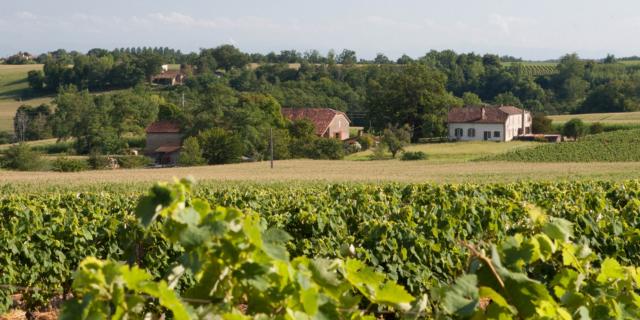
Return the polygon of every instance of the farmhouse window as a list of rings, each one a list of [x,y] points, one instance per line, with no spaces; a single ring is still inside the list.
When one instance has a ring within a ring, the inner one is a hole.
[[[475,137],[475,129],[473,128],[469,128],[468,131],[468,137]]]
[[[461,128],[456,128],[455,131],[455,136],[458,137],[462,137],[463,135],[463,129]]]
[[[499,138],[500,136],[500,131],[494,131],[493,135],[495,139],[496,138]]]

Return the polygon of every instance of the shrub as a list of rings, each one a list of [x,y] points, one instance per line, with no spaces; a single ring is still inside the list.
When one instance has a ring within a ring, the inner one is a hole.
[[[111,164],[109,157],[101,155],[97,153],[92,153],[89,158],[88,161],[89,166],[93,169],[99,170],[108,168]]]
[[[382,141],[387,147],[391,153],[394,159],[398,151],[403,151],[404,146],[410,142],[411,135],[409,127],[406,125],[402,127],[390,126],[384,130]]]
[[[541,113],[536,113],[533,115],[532,122],[532,129],[533,133],[549,133],[553,132],[552,120],[545,115]]]
[[[356,141],[352,143],[347,143],[345,146],[345,150],[347,154],[356,153],[362,151],[362,146]]]
[[[427,154],[421,151],[412,152],[408,151],[410,152],[403,152],[401,159],[401,160],[405,161],[420,160],[426,160],[427,158]]]
[[[565,123],[562,129],[562,135],[576,139],[577,139],[582,136],[586,133],[586,126],[582,120],[577,118],[574,118]]]
[[[589,133],[592,134],[596,134],[601,133],[605,131],[605,128],[603,124],[599,122],[594,122],[596,123],[591,124],[589,128]]]
[[[373,160],[383,160],[387,158],[385,154],[386,145],[383,143],[379,143],[373,147],[373,152],[370,157]]]
[[[14,140],[14,135],[7,131],[0,131],[0,144],[5,144],[12,143]]]
[[[143,149],[145,147],[146,143],[146,137],[144,136],[136,136],[134,137],[127,137],[125,140],[129,148]]]
[[[344,150],[342,142],[340,140],[332,138],[320,138],[315,140],[313,144],[313,148],[308,156],[313,159],[323,159],[338,160],[344,158]]]
[[[53,171],[64,172],[77,172],[86,170],[89,168],[88,164],[86,160],[78,159],[71,159],[64,157],[60,157],[53,161],[51,165]]]
[[[141,168],[146,166],[150,164],[152,160],[144,156],[121,156],[117,158],[118,163],[121,168]]]
[[[362,149],[362,151],[364,151],[375,146],[375,141],[373,137],[371,135],[367,134],[363,134],[363,135],[358,137],[357,140],[357,142],[361,145]]]
[[[189,137],[184,140],[183,146],[178,159],[178,164],[181,166],[193,166],[202,165],[206,163],[205,159],[202,156],[202,151],[199,143],[197,137]]]
[[[23,143],[16,144],[7,149],[3,158],[3,167],[14,170],[23,171],[33,171],[42,170],[44,167],[44,163],[41,158],[39,153],[33,150],[27,145]]]
[[[203,156],[208,164],[223,164],[239,162],[243,152],[243,144],[239,137],[231,132],[220,128],[214,128],[201,132],[198,137],[200,145],[202,148]]]
[[[71,153],[75,153],[74,143],[69,141],[65,142],[56,142],[56,143],[37,146],[34,146],[33,149],[34,150],[42,152],[46,154],[56,154],[65,153],[69,154]]]

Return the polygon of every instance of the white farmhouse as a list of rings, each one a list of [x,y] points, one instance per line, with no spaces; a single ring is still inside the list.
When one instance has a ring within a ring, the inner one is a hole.
[[[449,111],[448,116],[448,135],[450,140],[470,141],[475,140],[502,141],[510,141],[515,137],[528,134],[531,134],[532,118],[531,113],[516,107],[510,106],[466,106],[461,108],[454,108]]]

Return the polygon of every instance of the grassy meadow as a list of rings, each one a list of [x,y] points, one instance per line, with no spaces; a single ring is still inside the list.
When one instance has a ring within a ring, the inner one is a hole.
[[[13,118],[18,107],[24,104],[37,105],[44,103],[48,103],[53,99],[50,97],[31,98],[31,92],[28,85],[27,78],[27,73],[32,70],[41,70],[44,65],[38,64],[29,64],[27,65],[0,65],[0,131],[13,131]]]
[[[29,88],[27,80],[27,73],[32,70],[41,70],[44,65],[38,64],[29,64],[25,65],[0,65],[0,101],[13,99],[14,100],[21,98],[25,98],[25,93],[29,94]]]
[[[489,155],[502,153],[513,150],[532,147],[539,144],[535,142],[512,141],[506,143],[502,143],[483,141],[472,141],[470,142],[454,142],[427,144],[414,144],[405,148],[406,151],[422,151],[428,155],[426,162],[433,163],[453,163],[469,161],[484,157]],[[369,160],[372,154],[371,150],[361,152],[352,154],[346,157],[345,160],[360,160],[362,161]]]
[[[549,116],[550,119],[552,119],[554,124],[562,124],[574,118],[578,118],[587,123],[591,123],[598,122],[605,124],[636,124],[640,125],[640,112],[622,112],[620,113],[602,113],[580,114],[561,115],[557,115]]]

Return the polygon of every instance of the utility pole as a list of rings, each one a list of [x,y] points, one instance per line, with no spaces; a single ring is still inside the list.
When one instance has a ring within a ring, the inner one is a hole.
[[[270,165],[272,170],[274,166],[274,153],[273,136],[273,132],[271,127],[270,130]]]
[[[185,102],[185,97],[183,92],[182,95],[182,100],[181,98],[182,108],[184,112]]]

